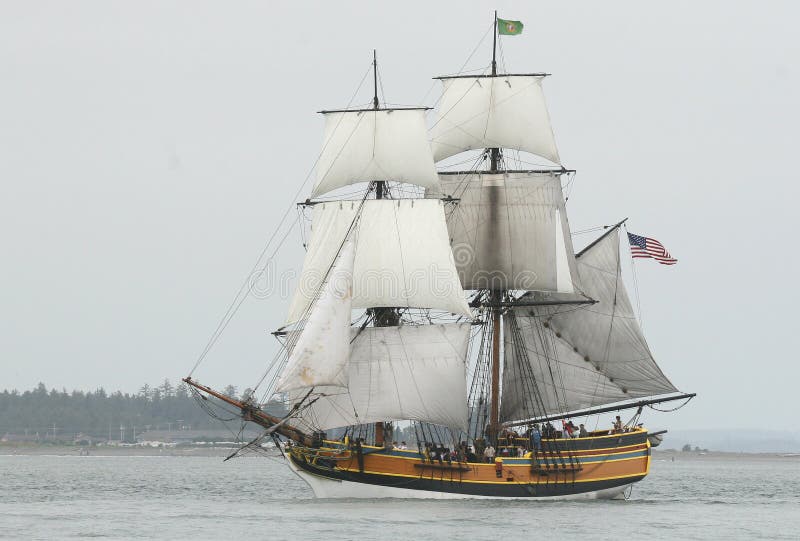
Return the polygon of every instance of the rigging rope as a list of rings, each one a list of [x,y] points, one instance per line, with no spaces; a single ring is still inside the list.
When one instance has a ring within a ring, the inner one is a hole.
[[[494,28],[494,22],[492,22],[485,33],[478,42],[477,44],[464,62],[461,67],[456,73],[456,75],[460,75],[464,73],[464,69],[469,62],[490,33]],[[438,82],[435,80],[430,86],[423,97],[418,103],[424,103],[430,93]],[[487,68],[485,67],[467,71],[477,71],[484,72]],[[441,95],[434,103],[432,107],[435,107],[441,99]]]
[[[277,226],[262,249],[251,270],[246,276],[235,297],[231,302],[205,347],[199,356],[189,375],[191,377],[206,357],[242,304],[251,291],[254,285],[251,277],[258,271],[262,261],[273,241],[280,231],[296,202],[309,180],[327,146],[326,142],[301,184],[292,197],[290,204],[281,217]],[[348,102],[347,109],[351,106],[371,70],[371,65],[362,78],[356,90]],[[291,230],[297,222],[294,222],[281,241],[281,245]],[[265,266],[270,262],[271,258],[265,262]],[[338,123],[333,132],[339,127]],[[277,253],[277,248],[272,256]]]
[[[666,413],[677,411],[687,405],[694,397],[689,397],[680,405],[673,408],[667,409],[660,409],[653,406],[655,405],[648,405],[649,408],[655,411]]]
[[[635,262],[629,247],[628,252],[631,263],[631,267],[635,294],[637,306],[637,317],[640,329],[643,331],[643,321],[637,275],[636,274],[636,269]],[[626,234],[626,238],[628,232],[626,224],[621,225],[625,230]]]

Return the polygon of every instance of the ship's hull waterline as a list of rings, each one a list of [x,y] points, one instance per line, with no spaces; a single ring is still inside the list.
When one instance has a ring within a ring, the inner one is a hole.
[[[402,498],[447,499],[489,498],[498,499],[541,499],[568,500],[621,498],[627,488],[647,475],[650,463],[650,447],[645,430],[619,435],[585,438],[574,440],[552,440],[552,453],[540,453],[535,467],[531,458],[505,458],[500,469],[495,464],[426,462],[417,451],[384,450],[365,446],[360,467],[357,457],[335,442],[328,442],[313,459],[307,454],[295,451],[288,454],[288,462],[291,469],[310,486],[317,498]],[[556,448],[570,446],[571,459]],[[328,461],[325,456],[337,457]]]

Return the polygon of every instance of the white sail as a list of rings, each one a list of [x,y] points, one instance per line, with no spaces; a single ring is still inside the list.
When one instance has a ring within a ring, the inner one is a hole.
[[[439,309],[466,316],[471,316],[456,270],[449,244],[442,201],[433,199],[365,200],[365,202],[348,200],[314,205],[311,237],[299,285],[289,310],[288,322],[293,323],[303,318],[338,250],[361,207],[354,265],[353,308],[388,307],[406,307]]]
[[[278,381],[276,391],[285,392],[297,389],[324,385],[342,387],[347,386],[347,374],[346,367],[350,350],[350,331],[352,296],[353,271],[355,244],[352,239],[348,239],[342,246],[336,262],[326,280],[319,298],[314,305],[310,315],[294,346],[288,359],[287,364]]]
[[[434,159],[438,161],[467,150],[489,148],[509,148],[533,153],[558,164],[560,161],[541,84],[544,76],[526,75],[499,75],[490,77],[462,77],[442,79],[444,87],[437,120],[431,131]]]
[[[505,335],[505,363],[503,379],[502,417],[506,421],[543,413],[560,413],[640,397],[669,393],[677,390],[658,367],[643,336],[621,278],[618,228],[579,255],[577,260],[580,285],[585,294],[599,302],[580,308],[523,307],[514,309],[514,313],[506,318]],[[531,388],[531,381],[536,381],[537,395]],[[542,399],[543,406],[535,404],[536,396]]]
[[[465,365],[471,327],[469,323],[390,327],[368,327],[360,331],[353,329],[353,336],[357,336],[352,344],[348,369],[348,389],[333,387],[315,387],[312,396],[324,395],[303,412],[293,424],[315,430],[388,420],[417,420],[462,429],[467,426],[466,370]],[[302,398],[308,391],[291,392],[292,401]]]
[[[474,173],[467,176],[445,174],[439,175],[443,193],[460,200],[448,209],[446,218],[456,265],[464,289],[506,289],[533,290],[571,293],[574,289],[575,263],[560,181],[555,173]],[[429,192],[429,197],[440,197],[439,193]]]
[[[387,109],[380,110],[325,112],[325,132],[323,149],[317,167],[317,177],[312,196],[318,196],[350,184],[375,180],[406,182],[433,189],[437,184],[436,172],[429,144],[423,109]]]
[[[577,258],[579,278],[582,289],[598,303],[579,310],[567,311],[554,315],[549,324],[590,363],[598,367],[622,389],[640,395],[649,395],[677,391],[656,364],[639,325],[621,276],[619,244],[619,229],[617,228],[586,250]]]
[[[528,418],[536,415],[561,413],[619,401],[639,395],[633,393],[627,394],[574,351],[570,345],[556,337],[540,325],[545,317],[530,317],[530,313],[546,313],[550,311],[527,309],[515,309],[514,315],[508,314],[504,320],[504,363],[502,381],[501,420],[506,421]]]

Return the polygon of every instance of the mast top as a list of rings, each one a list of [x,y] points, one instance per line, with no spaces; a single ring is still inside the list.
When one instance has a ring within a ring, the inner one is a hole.
[[[494,22],[493,47],[492,66],[491,64],[492,72],[492,76],[495,76],[497,74],[496,63],[496,47],[498,31],[497,26],[497,12],[495,9],[494,16]]]
[[[378,92],[377,85],[377,66],[376,51],[377,50],[373,49],[373,76],[374,90],[373,105],[373,109],[378,110],[379,108]]]

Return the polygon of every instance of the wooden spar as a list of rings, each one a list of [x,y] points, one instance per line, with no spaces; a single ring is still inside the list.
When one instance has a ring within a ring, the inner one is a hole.
[[[322,114],[352,112],[367,112],[376,110],[375,106],[365,109],[364,108],[358,109],[334,109],[317,111],[317,113]],[[396,106],[394,107],[388,107],[378,108],[378,110],[385,111],[403,111],[420,110],[424,111],[433,109],[430,107],[426,107]]]
[[[674,396],[646,400],[597,408],[593,408],[561,414],[531,418],[526,420],[504,423],[504,427],[512,427],[563,419],[574,417],[579,417],[596,414],[643,407],[649,405],[678,400],[685,399],[690,399],[696,396],[696,393],[688,393]]]
[[[495,9],[494,16],[494,21],[493,25],[494,29],[493,42],[493,46],[492,69],[492,76],[495,76],[497,74],[496,65],[496,47],[498,30],[497,27],[497,12]]]
[[[580,258],[583,254],[605,238],[615,230],[621,226],[626,222],[628,218],[624,218],[624,219],[612,226],[608,227],[606,231],[599,237],[592,242],[575,255],[576,258]]]
[[[371,308],[374,319],[374,324],[376,327],[393,325],[397,325],[397,313],[391,308]],[[379,421],[374,423],[374,444],[382,447],[385,443],[385,427],[384,423]],[[376,51],[373,49],[373,78],[374,86],[373,109],[379,110],[378,90],[377,81],[377,64]],[[376,181],[375,185],[376,199],[383,199],[387,194],[387,187],[385,181]]]
[[[500,363],[501,309],[498,305],[491,309],[493,323],[492,328],[493,337],[492,342],[492,356],[490,360],[492,373],[491,382],[491,395],[489,429],[489,439],[491,443],[496,444],[500,426],[499,402],[500,398]],[[494,11],[493,52],[491,68],[491,75],[495,77],[497,73],[496,64],[496,47],[498,30],[497,25],[497,10]],[[500,156],[500,148],[490,148],[490,171],[494,173],[498,171]],[[501,292],[493,292],[492,300],[499,303],[502,298]]]
[[[241,401],[216,391],[191,379],[190,377],[185,377],[182,381],[195,388],[226,403],[240,409],[242,418],[246,421],[253,422],[267,429],[272,429],[279,434],[294,441],[306,446],[312,446],[314,442],[314,438],[294,427],[285,423],[283,419],[276,417],[265,412],[256,405]]]
[[[507,169],[502,172],[506,173],[551,174],[556,175],[576,173],[575,169],[560,168],[560,169],[553,168],[547,169]],[[461,170],[463,171],[439,171],[438,175],[455,175],[459,176],[468,175],[477,175],[481,174],[481,171],[468,170],[470,171]]]
[[[460,75],[449,75],[432,77],[435,80],[456,79],[469,78],[484,78],[499,77],[503,78],[512,77],[548,77],[552,75],[549,73],[537,72],[539,73],[522,73],[482,74]]]
[[[379,105],[377,83],[377,66],[376,51],[374,48],[373,53],[373,74],[374,90],[373,105],[373,109],[375,110],[379,109]]]
[[[497,12],[495,9],[494,18],[493,49],[493,54],[491,67],[492,71],[492,76],[496,76],[497,72],[496,65],[496,46],[498,30],[497,25]],[[499,148],[491,148],[490,151],[491,161],[490,168],[492,172],[497,172],[500,156],[500,152]]]
[[[598,303],[599,301],[592,299],[583,299],[581,300],[571,300],[535,301],[489,301],[481,303],[481,306],[494,308],[501,307],[515,307],[538,306],[578,305],[590,305]]]
[[[500,422],[499,418],[500,370],[500,339],[501,317],[500,308],[492,308],[492,316],[493,322],[492,331],[493,333],[491,366],[492,370],[491,389],[490,431],[490,442],[495,443],[498,434]]]
[[[373,106],[373,110],[379,110],[378,88],[377,83],[377,63],[376,50],[373,50],[373,77],[374,87]],[[376,199],[381,199],[384,197],[386,190],[386,185],[385,181],[377,181],[375,186],[376,192]],[[376,438],[377,436],[377,427],[376,429]]]

